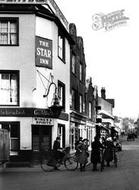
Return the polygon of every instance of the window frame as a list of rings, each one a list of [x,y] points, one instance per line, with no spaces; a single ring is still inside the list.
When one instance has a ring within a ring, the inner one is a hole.
[[[20,122],[18,121],[9,122],[5,121],[4,122],[0,121],[0,125],[2,126],[2,129],[7,129],[9,131],[10,143],[10,156],[16,156],[14,155],[18,156],[19,155],[20,147],[20,138],[21,140],[20,132],[21,128],[20,130]],[[11,130],[12,130],[12,126],[16,125],[17,127],[18,132],[17,130],[17,136],[16,137],[12,137]],[[18,148],[14,150],[13,148],[12,150],[12,140],[17,140],[18,144]]]
[[[79,77],[80,81],[83,81],[83,66],[81,62],[80,61],[79,70]]]
[[[15,21],[17,29],[17,33],[15,34],[17,34],[16,38],[17,36],[17,43],[15,44],[0,44],[0,46],[19,46],[19,18],[17,17],[0,17],[0,23],[1,21],[5,22],[3,21],[7,22],[6,21],[8,22]]]
[[[72,109],[75,110],[76,110],[76,91],[73,87],[71,91],[72,103]]]
[[[73,74],[76,74],[76,57],[73,53],[71,57],[71,69]],[[74,59],[74,65],[73,62],[73,57]]]
[[[92,119],[92,102],[89,101],[88,108],[88,115],[89,119]]]
[[[59,80],[58,81],[58,96],[60,99],[59,88],[62,88],[62,101],[61,99],[62,104],[61,107],[62,105],[64,112],[65,110],[65,100],[66,100],[65,96],[66,92],[65,93],[66,88],[64,83]]]
[[[1,103],[0,101],[0,106],[19,106],[20,99],[20,95],[19,94],[20,90],[19,87],[20,89],[19,83],[20,85],[20,76],[19,78],[20,73],[19,70],[0,70],[0,74],[16,74],[17,78],[17,104],[8,104],[10,103],[6,104],[1,104]]]
[[[83,97],[81,93],[79,96],[79,112],[82,113],[83,113]]]
[[[61,31],[59,29],[58,34],[58,55],[59,59],[63,61],[65,64],[65,51],[66,53],[65,46],[65,38]],[[59,37],[61,37],[62,41],[62,48],[59,43],[60,41],[59,42]],[[62,57],[60,54],[60,50],[62,50]]]

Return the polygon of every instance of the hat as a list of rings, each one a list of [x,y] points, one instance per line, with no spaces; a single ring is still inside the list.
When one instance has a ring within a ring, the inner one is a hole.
[[[109,141],[112,141],[112,137],[109,137],[105,140]]]
[[[60,140],[60,137],[57,137],[56,140]]]

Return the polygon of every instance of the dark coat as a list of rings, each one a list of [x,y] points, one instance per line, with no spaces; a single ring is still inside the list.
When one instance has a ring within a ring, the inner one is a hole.
[[[106,141],[105,145],[106,147],[104,153],[104,159],[109,162],[113,160],[113,154],[114,146],[113,142],[109,141]]]
[[[56,160],[61,159],[64,157],[64,153],[58,150],[62,149],[60,147],[60,142],[56,140],[55,139],[53,146],[53,155]]]
[[[78,162],[81,164],[86,164],[88,159],[88,145],[86,145],[83,143],[79,143],[77,146],[77,150],[76,155],[78,159]]]
[[[100,161],[100,149],[104,147],[103,146],[98,139],[97,141],[93,141],[91,145],[92,150],[91,151],[91,162],[94,163],[99,163]]]

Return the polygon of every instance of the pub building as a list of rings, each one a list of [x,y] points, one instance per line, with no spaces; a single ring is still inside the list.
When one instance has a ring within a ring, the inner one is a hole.
[[[37,162],[42,146],[45,151],[51,149],[54,141],[57,136],[61,136],[61,146],[64,147],[69,145],[69,131],[70,93],[70,47],[74,42],[69,34],[68,23],[66,19],[55,2],[51,1],[46,2],[40,1],[32,1],[31,4],[29,0],[23,1],[3,0],[0,4],[0,76],[0,128],[9,130],[10,140],[10,163],[33,163]]]

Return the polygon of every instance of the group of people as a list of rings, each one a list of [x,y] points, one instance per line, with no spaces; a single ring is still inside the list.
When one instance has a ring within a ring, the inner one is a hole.
[[[110,162],[113,160],[114,150],[116,146],[116,137],[110,137],[106,138],[102,137],[100,142],[100,138],[99,136],[95,136],[94,140],[91,144],[91,155],[90,160],[93,166],[92,170],[95,171],[99,170],[98,169],[97,166],[101,161],[101,150],[103,153],[103,158],[105,158],[106,166],[108,167],[110,166]],[[83,139],[81,136],[78,141],[75,144],[76,155],[78,162],[80,165],[80,171],[85,171],[86,164],[88,163],[89,152],[88,150],[89,144],[89,140],[87,139]],[[64,157],[64,153],[61,151],[60,150],[60,137],[57,137],[55,141],[54,140],[53,151],[56,158],[57,159],[61,159]],[[55,169],[57,169],[56,166]]]
[[[100,141],[98,136],[96,136],[93,141],[91,146],[92,150],[91,151],[91,161],[93,164],[93,169],[91,170],[95,171],[99,170],[97,168],[97,164],[103,161],[104,167],[105,165],[104,161],[105,163],[106,161],[106,166],[108,167],[110,166],[110,162],[113,160],[116,153],[116,143],[117,139],[118,138],[114,137],[113,138],[109,136],[110,137],[106,138],[102,137],[101,142]]]

